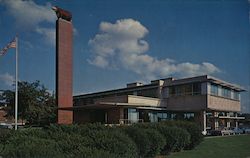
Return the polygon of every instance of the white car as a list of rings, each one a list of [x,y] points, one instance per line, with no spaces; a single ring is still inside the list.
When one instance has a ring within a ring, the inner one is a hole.
[[[239,128],[235,128],[237,127],[231,129],[233,130],[235,134],[243,134],[244,133],[243,129]]]
[[[244,130],[246,134],[250,134],[250,128],[245,128]]]
[[[226,128],[225,128],[222,130],[221,131],[222,136],[227,135],[234,135],[236,133],[234,131]]]

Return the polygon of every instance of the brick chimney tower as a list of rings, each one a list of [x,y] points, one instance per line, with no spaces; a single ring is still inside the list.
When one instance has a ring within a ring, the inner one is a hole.
[[[58,121],[57,119],[58,124],[72,124],[73,122],[73,113],[72,109],[73,105],[72,88],[72,44],[73,34],[72,17],[71,13],[58,7],[51,8],[55,11],[58,18],[56,22],[56,103],[58,107]]]

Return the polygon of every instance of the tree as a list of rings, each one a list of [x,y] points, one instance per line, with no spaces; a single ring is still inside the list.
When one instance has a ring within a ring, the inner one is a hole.
[[[28,83],[28,82],[23,81],[18,83],[18,115],[22,120],[26,120],[29,124],[34,125],[44,125],[48,124],[53,123],[56,121],[56,113],[55,98],[54,94],[50,94],[46,88],[38,81],[32,83]],[[3,98],[9,103],[6,109],[7,111],[7,115],[10,116],[14,116],[15,99],[15,95],[13,91],[7,90],[3,92]]]

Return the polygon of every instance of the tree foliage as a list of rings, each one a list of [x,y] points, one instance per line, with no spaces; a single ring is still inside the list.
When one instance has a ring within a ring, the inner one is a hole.
[[[38,81],[31,83],[23,81],[18,83],[18,115],[22,120],[26,120],[29,124],[34,125],[45,125],[50,123],[54,123],[56,119],[56,112],[55,99],[54,95],[49,93],[47,89]],[[5,99],[8,104],[7,108],[6,108],[8,117],[9,116],[14,116],[15,98],[15,92],[10,90],[6,90],[2,95],[3,99]]]

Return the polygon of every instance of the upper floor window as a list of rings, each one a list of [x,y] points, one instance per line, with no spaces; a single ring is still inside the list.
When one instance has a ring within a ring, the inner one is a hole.
[[[188,84],[173,86],[169,87],[169,94],[170,98],[172,96],[177,96],[192,95],[197,95],[201,94],[201,83],[190,83],[192,84]]]
[[[227,88],[222,88],[222,96],[224,97],[231,98],[231,90]]]
[[[176,96],[179,96],[183,94],[182,89],[182,87],[181,86],[177,86],[176,88],[175,86],[176,90],[175,93],[176,91]]]
[[[211,94],[216,95],[218,95],[218,86],[214,84],[211,84]]]
[[[201,94],[201,83],[193,83],[193,95],[197,95]]]
[[[240,96],[239,92],[235,91],[233,93],[233,99],[238,100],[239,100],[239,96]]]
[[[192,84],[188,84],[184,86],[185,91],[185,95],[192,95]]]

